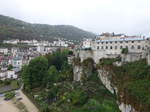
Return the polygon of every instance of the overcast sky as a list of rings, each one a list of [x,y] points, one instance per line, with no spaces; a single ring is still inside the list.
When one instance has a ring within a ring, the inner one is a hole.
[[[90,31],[96,33],[109,32],[124,33],[138,35],[142,34],[143,35],[150,36],[150,0],[0,0],[0,14],[13,17],[32,23],[41,23],[54,25],[65,24],[74,25],[85,30]]]

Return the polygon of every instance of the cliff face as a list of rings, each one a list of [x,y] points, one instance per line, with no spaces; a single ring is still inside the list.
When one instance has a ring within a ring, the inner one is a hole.
[[[113,94],[117,95],[117,100],[119,107],[122,112],[150,112],[150,94],[149,96],[150,91],[149,86],[150,88],[150,67],[147,59],[141,59],[135,60],[129,56],[125,59],[133,59],[128,62],[120,64],[116,64],[114,63],[119,62],[120,59],[114,58],[103,58],[99,61],[97,61],[97,69],[99,77],[101,80],[101,81],[109,91]],[[98,58],[95,58],[95,53],[93,52],[90,53],[89,51],[86,56],[86,52],[82,53],[80,52],[79,56],[81,60],[81,63],[90,56],[95,62]],[[82,67],[82,73],[87,69],[88,72],[87,73],[89,73],[88,69]],[[80,74],[81,75],[80,78],[81,78],[83,74]],[[84,72],[85,75],[86,72]]]
[[[112,94],[116,94],[117,96],[118,97],[122,97],[120,96],[119,95],[118,90],[116,86],[112,85],[111,79],[112,77],[109,72],[104,69],[99,69],[98,72],[99,77],[102,82],[105,86]],[[118,103],[119,108],[121,111],[122,112],[136,112],[134,108],[129,104],[125,104],[124,102],[117,101]]]
[[[74,76],[74,81],[80,82],[81,85],[85,87],[88,91],[88,93],[90,93],[95,94],[92,96],[96,97],[96,102],[94,104],[98,104],[99,102],[99,106],[97,105],[98,108],[100,108],[100,110],[97,110],[95,109],[94,112],[120,112],[118,105],[116,101],[116,95],[111,93],[114,93],[114,91],[109,82],[111,82],[106,78],[108,77],[104,77],[97,75],[99,74],[96,68],[96,66],[92,58],[89,58],[85,60],[84,61],[79,63],[79,59],[77,62],[77,58],[73,66]],[[98,78],[100,77],[103,78],[102,81]],[[93,105],[92,108],[97,108]],[[86,84],[90,85],[91,86],[86,86]],[[107,88],[103,85],[106,84]],[[91,92],[88,90],[92,89],[92,91]],[[91,97],[90,95],[89,99]],[[93,110],[89,111],[90,112]],[[103,84],[102,82],[103,80]],[[109,84],[107,84],[108,82]],[[88,108],[90,108],[89,106]],[[102,74],[103,76],[103,73]],[[100,106],[101,105],[103,106]]]
[[[103,69],[99,69],[98,71],[98,75],[101,81],[104,85],[112,94],[116,94],[117,96],[118,97],[122,97],[120,96],[119,95],[118,90],[116,86],[112,85],[111,78],[111,76],[108,71],[107,71]],[[138,112],[136,111],[135,110],[130,104],[125,104],[124,102],[116,101],[118,104],[119,108],[121,111],[122,112]],[[83,70],[83,67],[78,65],[77,65],[75,66],[74,67],[74,80],[77,81],[81,81],[81,79],[83,72],[82,74]]]
[[[79,65],[74,65],[73,69],[74,77],[75,82],[76,81],[80,81],[82,74],[82,70],[83,70],[81,66]]]

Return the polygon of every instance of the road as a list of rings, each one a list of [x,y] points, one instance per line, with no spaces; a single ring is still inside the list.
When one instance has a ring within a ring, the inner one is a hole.
[[[0,112],[20,112],[18,108],[15,106],[11,100],[9,101],[2,100],[4,99],[4,97],[0,97]]]
[[[6,101],[5,101],[3,96],[0,96],[0,112],[20,112],[20,110],[15,106],[17,105],[13,104],[13,101],[12,100]],[[23,103],[28,111],[29,112],[39,112],[37,108],[28,98],[21,90],[22,89],[16,91],[18,95],[17,94],[16,98],[23,98],[19,101]]]
[[[19,98],[20,97],[23,99],[21,100],[20,100],[26,107],[29,112],[39,112],[36,106],[30,101],[26,95],[24,95],[24,93],[20,90],[18,90],[19,95],[20,94]]]

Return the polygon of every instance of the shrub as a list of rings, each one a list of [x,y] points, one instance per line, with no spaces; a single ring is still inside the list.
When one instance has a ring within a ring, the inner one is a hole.
[[[13,92],[9,92],[5,94],[5,100],[9,100],[13,98],[15,95],[15,93]]]
[[[128,48],[123,48],[121,53],[124,54],[128,54]]]

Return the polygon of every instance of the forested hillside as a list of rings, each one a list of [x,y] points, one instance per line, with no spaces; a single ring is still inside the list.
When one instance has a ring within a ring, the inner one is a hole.
[[[37,24],[32,24],[28,23],[12,18],[5,16],[0,15],[0,39],[1,41],[5,39],[22,39],[24,40],[29,39],[46,40],[53,40],[55,38],[63,38],[73,40],[79,40],[85,38],[92,38],[96,35],[95,34],[88,32],[85,31],[70,25],[55,25]]]

